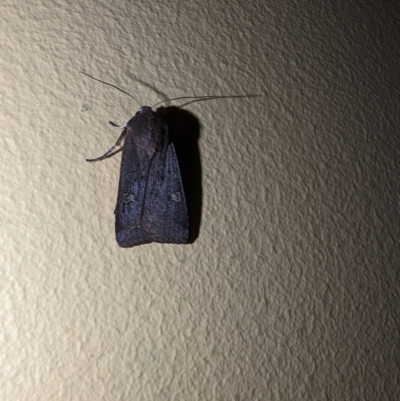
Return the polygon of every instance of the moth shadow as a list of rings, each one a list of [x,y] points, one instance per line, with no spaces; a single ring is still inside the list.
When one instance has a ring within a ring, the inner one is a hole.
[[[180,168],[183,185],[187,203],[189,222],[189,234],[188,243],[192,243],[198,238],[200,229],[202,206],[202,175],[200,159],[200,153],[198,143],[200,135],[200,125],[198,120],[194,115],[187,111],[180,108],[171,106],[172,107],[159,107],[156,112],[164,118],[168,125],[170,138],[175,148]]]

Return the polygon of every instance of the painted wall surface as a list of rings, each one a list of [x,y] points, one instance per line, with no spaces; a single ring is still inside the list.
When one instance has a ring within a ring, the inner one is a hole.
[[[400,392],[399,344],[400,128],[400,7],[398,1],[206,1],[83,1],[3,0],[0,5],[1,32],[0,83],[1,110],[0,209],[0,400],[26,400],[395,400]],[[187,245],[151,244],[129,249],[118,249],[114,234],[114,214],[121,154],[92,165],[84,160],[102,155],[120,135],[108,126],[109,119],[123,125],[139,108],[127,95],[78,74],[81,70],[119,86],[148,105],[176,96],[261,94],[260,98],[232,98],[185,104],[186,121],[181,121],[187,136],[180,150],[192,216],[195,241]]]

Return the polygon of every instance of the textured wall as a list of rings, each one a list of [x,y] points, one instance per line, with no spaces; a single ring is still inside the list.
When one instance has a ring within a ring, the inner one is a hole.
[[[56,2],[3,0],[0,6],[1,31],[0,84],[1,107],[0,280],[0,400],[394,400],[400,391],[399,376],[399,214],[400,119],[398,78],[400,33],[398,1],[275,1],[118,1]],[[153,244],[121,250],[114,241],[114,211],[121,154],[97,164],[86,163],[84,158],[101,156],[119,136],[107,125],[108,119],[124,124],[139,108],[128,96],[79,74],[80,69],[118,85],[149,105],[169,96],[261,93],[261,98],[227,99],[193,103],[184,107],[192,121],[188,149],[199,158],[184,173],[200,184],[187,195],[202,213],[196,241],[186,246]]]

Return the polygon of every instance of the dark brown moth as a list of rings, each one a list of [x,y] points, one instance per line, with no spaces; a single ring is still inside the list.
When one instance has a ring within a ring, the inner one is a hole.
[[[122,126],[110,122],[114,127],[123,129],[122,133],[114,146],[101,157],[94,159],[86,159],[90,162],[99,161],[110,156],[123,143],[117,201],[115,211],[115,223],[116,239],[119,246],[125,248],[153,242],[182,244],[186,243],[189,235],[189,224],[185,196],[178,162],[173,143],[170,141],[167,124],[162,117],[147,106],[141,106],[138,112],[129,122]]]
[[[123,143],[117,201],[115,212],[115,225],[116,237],[118,245],[125,248],[152,242],[182,244],[187,242],[189,235],[189,222],[185,196],[179,165],[174,146],[169,137],[168,126],[162,117],[148,106],[140,106],[139,110],[134,117],[122,126],[109,122],[112,126],[123,130],[115,145],[102,156],[95,159],[86,159],[90,162],[100,161],[111,156]],[[207,96],[197,97],[187,96],[169,100],[191,99],[204,100],[208,99],[225,98],[253,97],[259,95],[248,95],[244,96]],[[115,88],[135,99],[140,104],[132,95],[116,86],[93,77],[83,72],[86,76]]]

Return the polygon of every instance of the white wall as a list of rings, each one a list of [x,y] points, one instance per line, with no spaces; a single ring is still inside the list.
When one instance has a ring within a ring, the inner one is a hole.
[[[0,84],[1,107],[0,210],[0,400],[393,400],[399,395],[399,170],[400,162],[399,115],[400,15],[398,2],[281,1],[180,1],[132,2],[84,1],[4,1],[0,5],[1,31]],[[128,96],[79,74],[80,69],[122,87],[150,106],[167,96],[261,94],[260,98],[224,99],[189,104],[184,108],[200,127],[198,143],[192,130],[190,158],[198,149],[201,161],[184,172],[198,190],[186,195],[202,209],[197,241],[186,246],[154,244],[120,250],[114,238],[114,211],[121,154],[100,163],[88,164],[84,159],[102,155],[118,138],[107,122],[125,123],[139,108]]]

